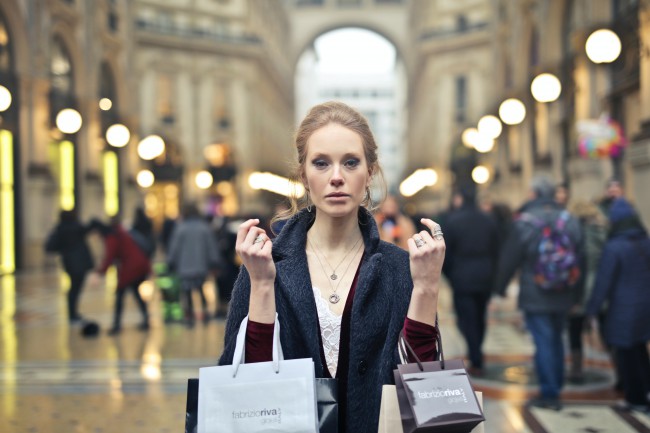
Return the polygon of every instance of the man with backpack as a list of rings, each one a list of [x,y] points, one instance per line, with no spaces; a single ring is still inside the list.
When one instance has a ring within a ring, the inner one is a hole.
[[[519,269],[519,285],[518,306],[523,311],[526,324],[533,338],[536,349],[534,363],[540,386],[540,395],[529,402],[532,406],[561,410],[560,393],[564,383],[564,353],[562,335],[569,310],[581,300],[581,282],[583,265],[582,236],[579,222],[554,201],[555,188],[553,182],[545,176],[535,176],[531,182],[531,198],[521,209],[508,238],[501,252],[496,287],[496,292],[503,297],[513,274]]]

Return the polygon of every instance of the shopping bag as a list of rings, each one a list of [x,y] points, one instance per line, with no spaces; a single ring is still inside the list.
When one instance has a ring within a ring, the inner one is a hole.
[[[301,433],[318,433],[314,367],[312,358],[283,360],[279,336],[279,322],[276,315],[273,339],[273,352],[272,361],[259,363],[244,364],[244,353],[245,339],[248,317],[242,321],[236,341],[236,346],[233,359],[233,365],[225,366],[204,367],[199,369],[198,433],[267,433],[278,432]]]
[[[449,433],[468,433],[477,425],[485,420],[468,375],[461,360],[445,360],[440,335],[438,332],[438,343],[439,361],[421,362],[402,334],[398,345],[403,359],[408,359],[408,353],[417,362],[398,365],[394,372],[396,391],[404,433],[424,432]]]
[[[317,405],[319,425],[319,433],[338,433],[338,383],[337,379],[329,378],[316,378],[316,383]]]
[[[317,404],[319,424],[319,433],[338,433],[338,383],[337,379],[323,378],[316,378],[316,384]],[[199,382],[199,378],[189,378],[187,388],[186,410],[185,433],[197,433],[198,402]]]
[[[396,385],[384,385],[382,389],[379,424],[378,433],[404,433],[396,389]],[[470,433],[485,433],[484,422],[480,422]],[[483,407],[482,398],[482,393],[478,391],[475,394],[481,408]]]

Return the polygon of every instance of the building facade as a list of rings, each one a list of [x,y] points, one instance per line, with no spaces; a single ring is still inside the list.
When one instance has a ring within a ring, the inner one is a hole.
[[[280,172],[292,153],[293,91],[288,53],[289,29],[286,7],[280,0],[259,2],[243,0],[194,1],[50,0],[41,2],[2,0],[0,4],[0,83],[12,97],[9,106],[2,108],[0,130],[1,203],[0,208],[0,273],[41,267],[48,262],[43,250],[44,239],[57,220],[59,209],[75,209],[84,222],[92,217],[105,218],[121,213],[127,222],[136,206],[145,206],[152,217],[176,216],[183,200],[213,201],[220,211],[246,212],[258,194],[246,185],[246,174],[254,169]],[[145,161],[137,154],[139,140],[154,133],[165,140],[165,152],[153,161]],[[124,125],[131,134],[122,148],[109,145],[105,132],[114,124]],[[163,187],[141,188],[136,181],[139,171],[150,168]],[[215,183],[206,190],[197,190],[193,176],[201,169],[212,172]],[[65,109],[72,118],[58,115]]]

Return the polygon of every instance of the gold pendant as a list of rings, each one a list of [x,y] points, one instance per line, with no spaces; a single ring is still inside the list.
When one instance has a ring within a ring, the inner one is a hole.
[[[335,304],[339,302],[340,301],[340,297],[338,294],[334,293],[329,296],[329,302],[333,304]]]

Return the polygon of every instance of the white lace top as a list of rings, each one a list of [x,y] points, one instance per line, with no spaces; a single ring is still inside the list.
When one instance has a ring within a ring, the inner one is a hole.
[[[314,294],[321,331],[321,335],[325,357],[328,369],[332,377],[336,376],[339,354],[341,326],[342,317],[333,313],[330,309],[326,300],[321,295],[320,289],[313,287]]]

